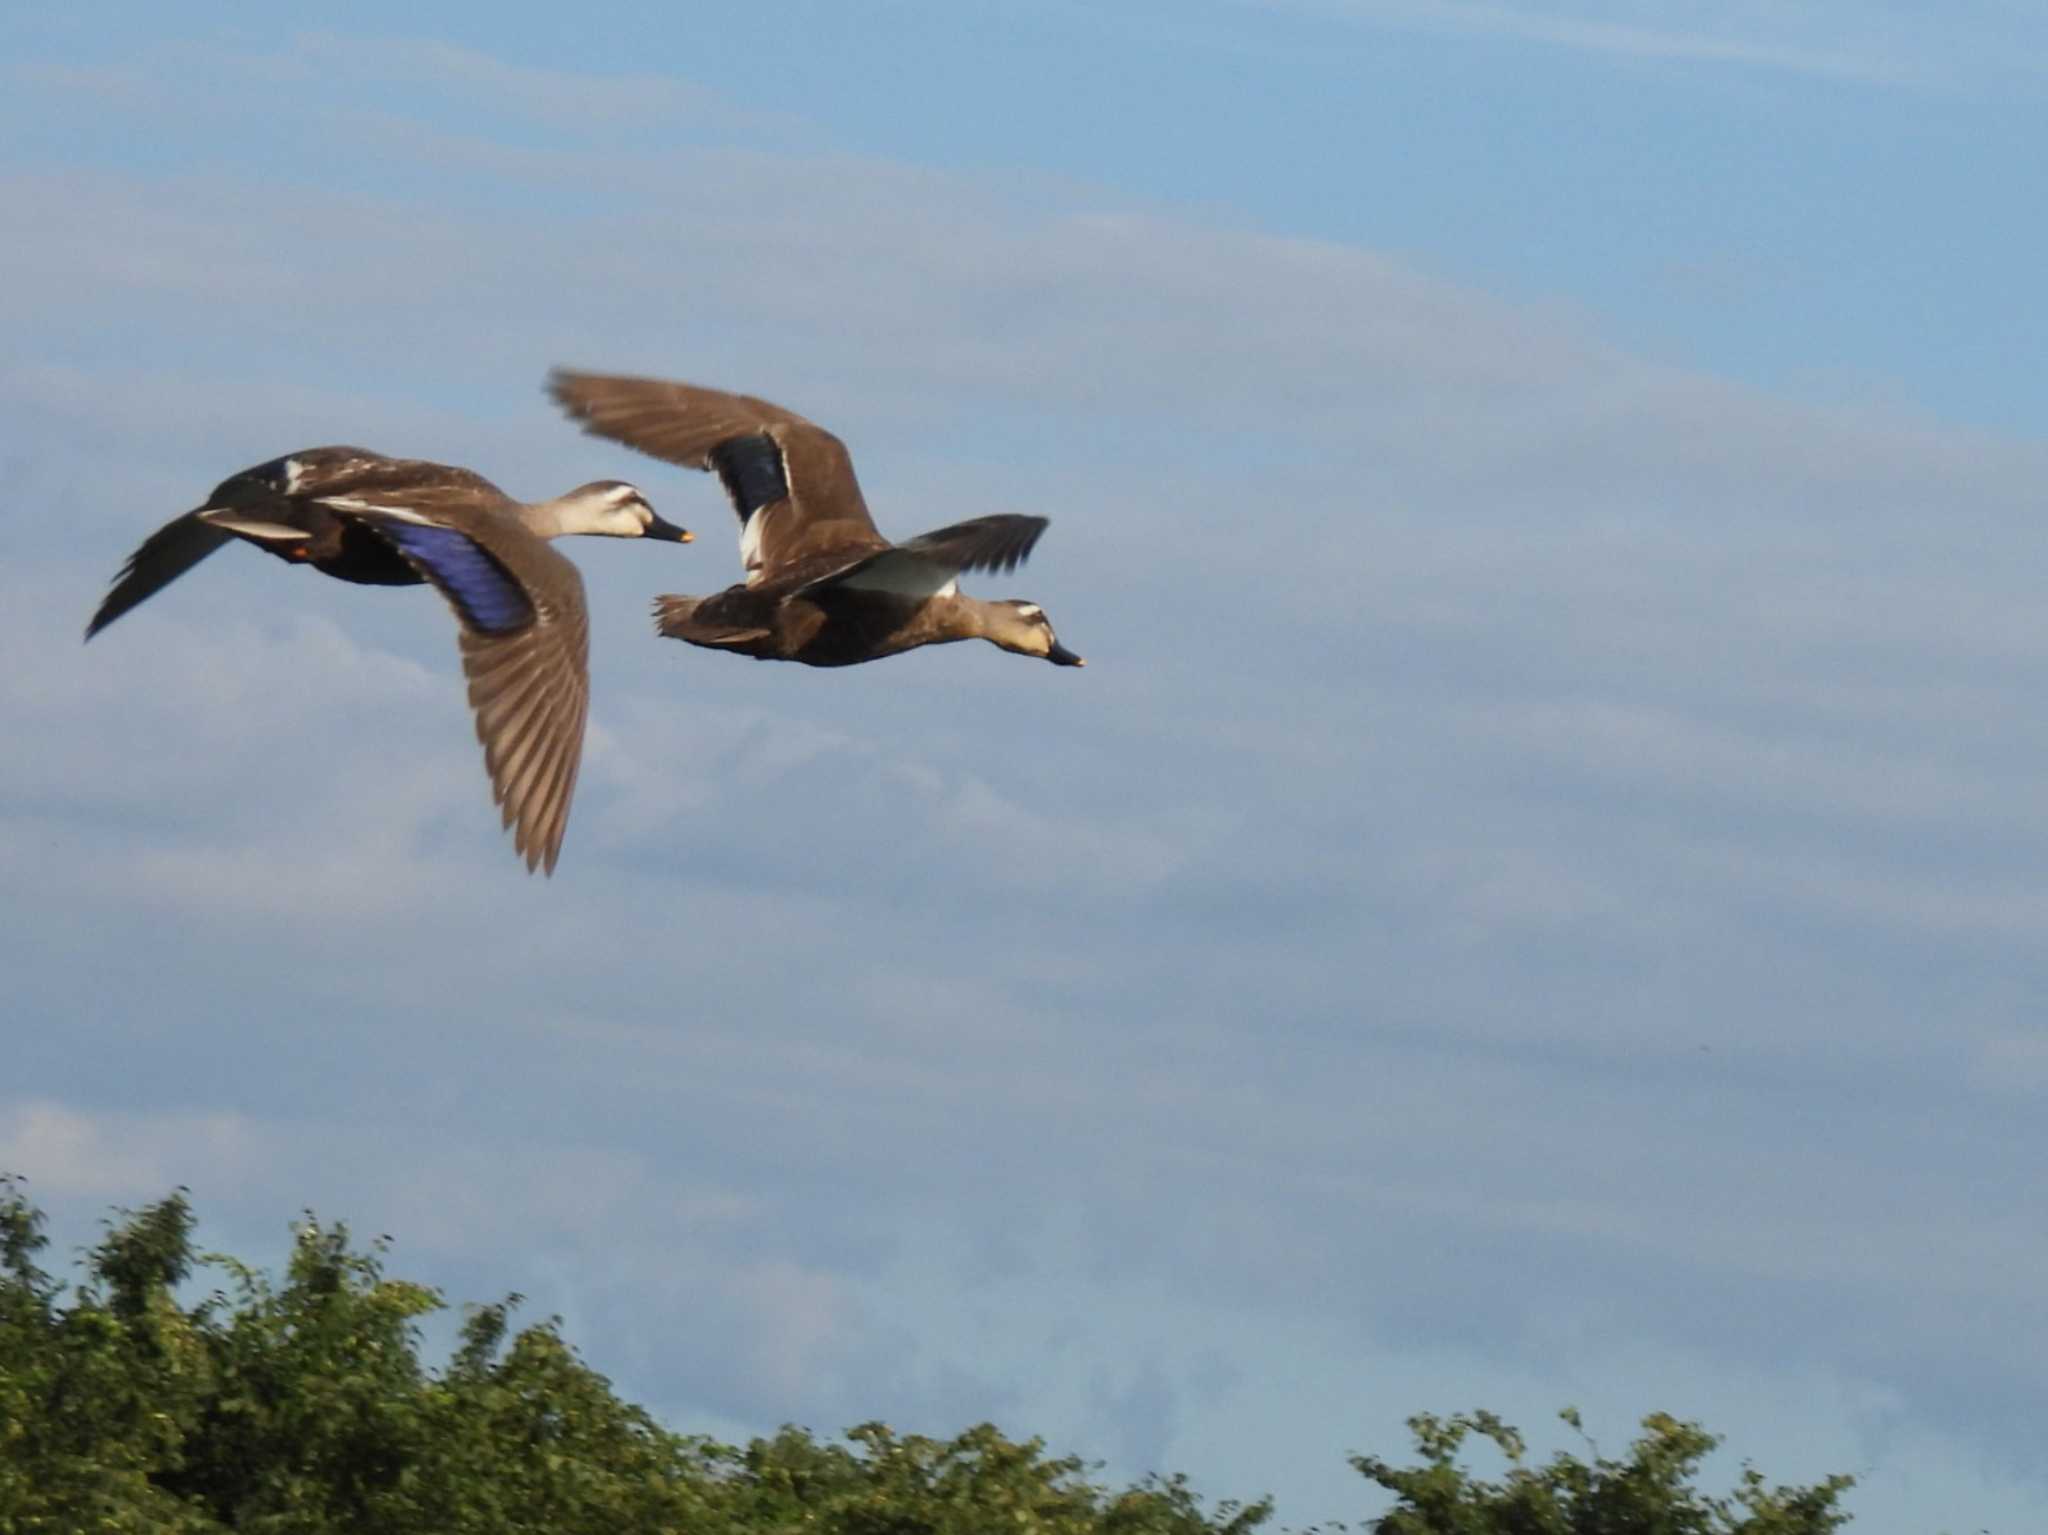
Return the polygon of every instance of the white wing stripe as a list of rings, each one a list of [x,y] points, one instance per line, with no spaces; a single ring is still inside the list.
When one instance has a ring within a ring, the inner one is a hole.
[[[744,569],[751,573],[759,571],[762,565],[761,537],[767,509],[762,507],[748,517],[743,525],[740,540],[740,552]]]
[[[387,516],[400,520],[421,525],[436,526],[435,520],[408,508],[376,504],[355,497],[331,496],[314,499],[319,503],[339,510]]]
[[[199,520],[213,526],[256,540],[268,542],[302,542],[309,536],[305,529],[268,521],[239,517],[225,510],[202,512]]]

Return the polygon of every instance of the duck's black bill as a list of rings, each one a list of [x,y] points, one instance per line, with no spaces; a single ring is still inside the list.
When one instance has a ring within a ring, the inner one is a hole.
[[[1055,642],[1047,655],[1047,659],[1056,665],[1080,667],[1086,664],[1084,658]]]
[[[684,543],[693,542],[693,534],[687,529],[668,522],[657,515],[652,515],[643,536],[648,538]]]

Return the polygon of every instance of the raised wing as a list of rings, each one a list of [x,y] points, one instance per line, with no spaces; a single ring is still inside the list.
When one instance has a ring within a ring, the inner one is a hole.
[[[549,378],[549,393],[585,430],[682,466],[717,473],[740,521],[742,562],[750,585],[769,584],[822,552],[844,551],[851,555],[888,548],[867,510],[845,445],[835,436],[791,411],[757,398],[675,382],[556,369]]]
[[[90,621],[85,634],[87,640],[232,539],[232,533],[199,520],[202,509],[179,516],[150,536],[132,553]]]
[[[310,467],[320,476],[345,466],[390,462],[367,450],[339,446],[310,449],[242,470],[217,485],[203,506],[172,520],[143,542],[130,556],[87,627],[87,640],[193,567],[235,536],[233,528],[219,523],[218,518],[253,517],[283,525],[292,515],[291,506]]]
[[[538,865],[551,874],[559,855],[578,772],[588,709],[588,619],[582,579],[571,561],[512,523],[488,536],[391,514],[341,508],[374,529],[446,597],[460,624],[459,641],[476,728],[497,802],[530,871]]]

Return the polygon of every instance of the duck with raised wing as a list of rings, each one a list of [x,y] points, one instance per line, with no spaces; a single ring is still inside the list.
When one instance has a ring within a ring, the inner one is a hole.
[[[529,868],[555,868],[577,775],[588,707],[588,618],[581,574],[547,542],[572,533],[690,542],[691,533],[660,518],[637,489],[620,481],[595,481],[552,500],[520,504],[471,470],[424,461],[396,459],[355,447],[331,446],[300,451],[239,472],[216,487],[204,504],[161,527],[132,554],[85,631],[91,637],[234,538],[281,558],[360,585],[433,584],[455,612],[468,692],[496,801]]]
[[[958,577],[969,570],[1010,571],[1024,560],[1047,525],[1045,518],[1010,514],[982,516],[895,545],[879,533],[866,507],[846,448],[838,438],[795,413],[760,399],[681,383],[555,369],[549,392],[587,431],[676,464],[717,473],[738,514],[745,581],[711,597],[663,596],[655,600],[657,629],[666,636],[762,659],[844,667],[930,645],[980,637],[1006,650],[1070,667],[1086,663],[1060,644],[1043,610],[1033,602],[981,600],[959,593]]]

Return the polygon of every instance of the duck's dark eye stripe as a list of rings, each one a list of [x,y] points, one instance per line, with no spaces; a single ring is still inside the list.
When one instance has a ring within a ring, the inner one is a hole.
[[[380,523],[377,528],[447,596],[469,628],[487,634],[501,634],[522,628],[533,620],[534,610],[524,590],[493,556],[460,532],[442,527],[393,521]]]
[[[781,451],[772,437],[765,433],[728,439],[711,449],[708,456],[725,487],[743,524],[757,510],[787,497],[789,490],[783,470]]]

